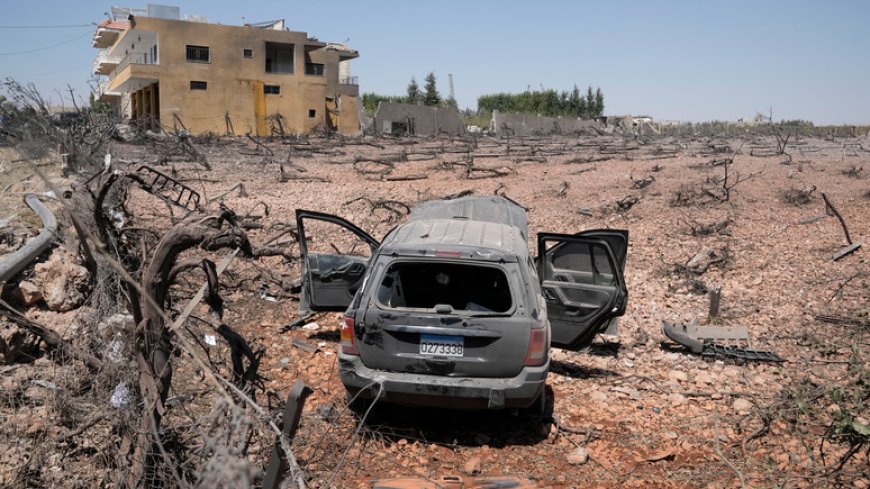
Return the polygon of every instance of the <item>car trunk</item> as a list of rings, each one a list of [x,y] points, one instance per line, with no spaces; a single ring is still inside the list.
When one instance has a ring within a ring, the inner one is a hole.
[[[531,320],[524,314],[516,314],[516,310],[524,310],[515,302],[520,294],[510,292],[512,288],[519,290],[517,278],[501,265],[452,261],[406,261],[396,260],[387,268],[372,294],[377,305],[368,309],[357,332],[360,357],[366,366],[380,370],[455,376],[484,377],[511,377],[517,375],[522,368],[529,341]]]

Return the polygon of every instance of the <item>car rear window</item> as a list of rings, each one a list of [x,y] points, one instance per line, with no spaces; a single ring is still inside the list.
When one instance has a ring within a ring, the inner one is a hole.
[[[438,305],[449,305],[456,311],[503,313],[512,310],[512,296],[506,275],[500,268],[492,266],[438,262],[395,262],[388,267],[379,286],[378,299],[381,304],[391,308],[430,309]]]

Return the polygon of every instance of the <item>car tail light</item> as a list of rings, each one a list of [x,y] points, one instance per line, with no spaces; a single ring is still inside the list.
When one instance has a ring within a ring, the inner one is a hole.
[[[544,364],[546,360],[547,346],[547,332],[546,328],[539,328],[537,329],[532,329],[528,348],[524,363],[525,366],[539,366]]]
[[[343,353],[353,355],[358,355],[359,353],[355,342],[354,327],[354,319],[349,316],[344,316],[344,324],[341,329],[340,336],[340,343]]]

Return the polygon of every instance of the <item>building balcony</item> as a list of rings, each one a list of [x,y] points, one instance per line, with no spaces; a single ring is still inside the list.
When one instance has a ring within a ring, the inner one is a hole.
[[[93,36],[92,43],[92,47],[104,49],[111,47],[117,40],[121,33],[121,31],[108,28],[97,28]]]
[[[339,76],[339,82],[337,88],[337,92],[339,95],[343,95],[355,97],[359,97],[359,93],[358,76]]]
[[[110,73],[117,67],[121,60],[120,58],[110,56],[107,49],[102,49],[97,55],[93,63],[93,73],[97,75],[107,75]]]
[[[128,92],[138,90],[146,86],[159,80],[159,76],[160,68],[157,60],[147,53],[131,53],[125,57],[109,75],[109,81],[108,90],[112,92]]]
[[[100,100],[105,100],[121,96],[121,92],[111,91],[109,88],[110,82],[107,80],[103,80],[98,83],[97,94]]]
[[[129,26],[129,22],[123,21],[116,21],[104,19],[97,27],[93,35],[92,42],[93,47],[102,49],[106,49],[114,45],[121,35]]]

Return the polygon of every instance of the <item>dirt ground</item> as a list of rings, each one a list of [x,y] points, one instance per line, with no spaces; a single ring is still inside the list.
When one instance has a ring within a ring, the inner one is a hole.
[[[870,221],[870,184],[865,171],[850,175],[847,170],[867,165],[870,154],[852,141],[799,140],[790,147],[791,161],[779,155],[763,156],[774,142],[757,136],[720,140],[699,137],[630,139],[603,136],[504,140],[394,139],[344,142],[326,139],[266,143],[267,151],[245,138],[198,144],[214,169],[179,161],[160,168],[198,190],[211,210],[221,203],[257,224],[247,231],[255,244],[264,244],[294,221],[294,209],[310,209],[343,216],[379,239],[404,216],[372,205],[386,199],[408,204],[467,191],[480,195],[504,194],[528,208],[532,250],[537,232],[572,233],[593,228],[622,228],[631,232],[626,273],[630,301],[617,337],[601,337],[584,353],[554,349],[547,387],[549,407],[556,422],[509,412],[473,412],[376,406],[361,424],[344,409],[344,391],[337,374],[336,354],[340,313],[313,317],[317,329],[282,329],[297,318],[299,267],[295,260],[275,256],[253,261],[236,258],[224,278],[225,322],[266,352],[260,369],[277,410],[296,378],[314,388],[293,446],[300,464],[313,475],[312,487],[369,487],[371,479],[409,475],[428,477],[462,473],[479,460],[483,475],[525,475],[545,487],[815,487],[870,485],[866,445],[836,471],[837,460],[850,445],[819,441],[843,409],[826,394],[839,387],[849,394],[855,374],[867,378]],[[708,321],[708,288],[722,288],[721,315],[712,323],[748,327],[753,348],[775,351],[785,363],[752,363],[696,356],[670,346],[660,331],[662,322]],[[169,208],[142,191],[130,192],[135,225],[165,230]],[[823,191],[842,214],[853,240],[866,246],[835,263],[831,256],[847,244],[840,222],[831,215],[802,225],[802,219],[825,215]],[[149,146],[128,144],[115,147],[116,159],[134,164],[157,161]],[[709,249],[722,259],[701,274],[686,269],[690,258]],[[470,145],[476,143],[474,168],[498,169],[499,176],[474,171],[469,179],[462,163]],[[351,250],[350,239],[324,234],[314,245]],[[853,404],[856,423],[870,424],[867,398]],[[808,202],[799,206],[788,201],[787,191],[808,191]],[[728,226],[703,236],[697,228],[727,219]],[[293,338],[320,346],[314,354],[292,346]],[[284,236],[276,241],[298,257],[297,245]],[[819,315],[853,318],[850,323],[818,321]],[[731,186],[727,201],[720,191],[726,168]],[[655,178],[645,189],[632,184],[646,176]],[[577,460],[579,446],[588,451],[588,461]],[[733,163],[718,166],[713,160],[733,157]],[[240,181],[244,187],[215,198]],[[391,181],[402,176],[426,176],[410,181]]]

